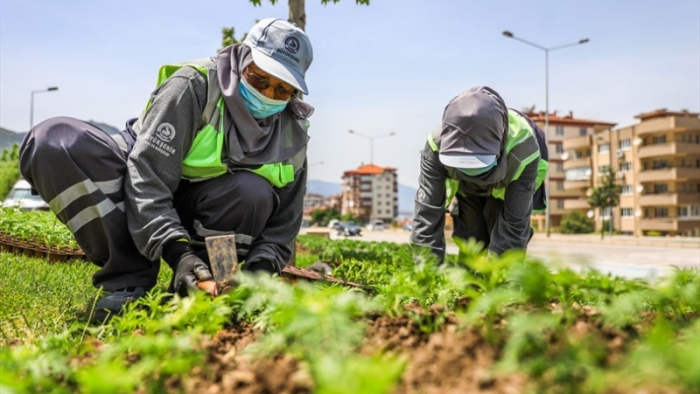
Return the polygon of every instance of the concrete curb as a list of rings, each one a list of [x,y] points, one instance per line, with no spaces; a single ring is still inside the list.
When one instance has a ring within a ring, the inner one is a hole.
[[[658,247],[687,248],[700,250],[700,238],[678,238],[656,237],[643,237],[621,236],[614,235],[610,236],[606,235],[602,241],[599,234],[581,235],[551,234],[548,239],[545,234],[540,233],[536,233],[532,239],[540,241],[579,243],[622,245]]]

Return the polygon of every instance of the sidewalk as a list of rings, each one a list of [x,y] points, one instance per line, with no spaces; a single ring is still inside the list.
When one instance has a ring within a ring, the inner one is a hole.
[[[700,250],[700,238],[696,237],[651,237],[645,236],[639,237],[615,235],[610,236],[607,233],[602,241],[599,234],[569,234],[551,233],[549,238],[543,233],[535,233],[533,240],[542,241],[558,242],[581,243],[620,245],[643,246],[686,248],[690,248]]]
[[[665,247],[689,249],[697,249],[700,253],[700,238],[696,237],[639,237],[615,235],[610,236],[607,233],[602,241],[599,233],[595,234],[569,234],[551,233],[549,238],[543,233],[535,233],[533,240],[539,243],[546,242],[584,243],[591,244],[620,245],[654,247]],[[410,232],[400,229],[391,228],[378,232],[363,230],[364,240],[382,240],[396,242],[407,242],[410,236]],[[301,234],[309,233],[324,233],[328,232],[333,239],[337,238],[335,232],[325,228],[319,227],[301,228]],[[445,239],[448,245],[455,245],[451,238],[451,231],[447,231]]]

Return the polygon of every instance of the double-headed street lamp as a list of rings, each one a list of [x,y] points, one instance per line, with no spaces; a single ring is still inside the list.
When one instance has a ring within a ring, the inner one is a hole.
[[[30,131],[33,127],[33,123],[34,103],[34,95],[35,93],[39,93],[57,91],[59,87],[49,87],[45,89],[35,90],[31,91],[31,95],[30,116]]]
[[[587,37],[576,42],[550,47],[545,47],[524,39],[517,37],[511,32],[506,30],[501,33],[506,37],[511,38],[544,51],[545,53],[545,98],[546,102],[545,109],[545,128],[544,132],[545,136],[545,144],[549,147],[549,88],[548,67],[549,52],[555,50],[579,45],[584,44],[590,41]],[[550,189],[550,171],[547,172],[545,183],[547,201],[546,208],[546,218],[545,224],[547,237],[550,237]]]
[[[395,132],[391,132],[387,134],[376,136],[370,136],[359,133],[356,132],[352,130],[348,130],[349,133],[352,134],[369,139],[370,141],[370,164],[374,164],[373,155],[373,144],[375,139],[383,138],[388,137],[395,135]]]

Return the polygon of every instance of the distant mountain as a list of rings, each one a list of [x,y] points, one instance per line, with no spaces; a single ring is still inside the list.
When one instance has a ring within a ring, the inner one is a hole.
[[[329,196],[337,194],[341,192],[341,184],[339,183],[322,181],[318,180],[308,180],[307,185],[307,189],[308,193],[320,194],[324,196]]]
[[[5,148],[10,148],[16,143],[20,145],[27,133],[19,133],[0,127],[0,151]]]
[[[120,132],[120,129],[110,125],[92,120],[89,120],[88,122],[101,129],[111,135],[116,134]]]
[[[399,213],[402,214],[412,214],[414,209],[414,199],[416,194],[416,190],[415,188],[399,184],[398,189]],[[339,183],[316,180],[309,180],[307,183],[307,189],[309,193],[315,193],[327,196],[337,194],[341,192],[341,184]]]
[[[0,151],[5,148],[11,148],[14,143],[21,144],[27,132],[20,133],[0,127]],[[119,133],[119,129],[113,126],[103,123],[92,120],[89,120],[88,122],[103,130],[109,134],[115,134]]]
[[[415,188],[399,184],[398,187],[399,209],[399,214],[413,214],[414,210],[414,206],[415,198],[417,190]]]

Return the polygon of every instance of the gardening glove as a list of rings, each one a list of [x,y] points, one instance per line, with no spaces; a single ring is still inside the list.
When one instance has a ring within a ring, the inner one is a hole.
[[[210,270],[206,263],[197,257],[187,241],[183,239],[170,242],[163,247],[163,258],[170,266],[173,270],[173,279],[171,285],[171,290],[184,297],[190,293],[198,290],[197,282],[214,281]]]

